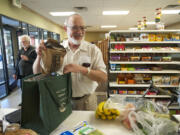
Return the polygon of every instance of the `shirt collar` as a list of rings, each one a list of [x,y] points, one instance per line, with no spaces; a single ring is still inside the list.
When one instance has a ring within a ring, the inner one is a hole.
[[[86,42],[83,40],[80,45],[78,49],[80,50],[87,51],[88,49],[86,45]],[[64,40],[64,48],[68,50],[70,50],[69,44],[67,39],[65,42]]]

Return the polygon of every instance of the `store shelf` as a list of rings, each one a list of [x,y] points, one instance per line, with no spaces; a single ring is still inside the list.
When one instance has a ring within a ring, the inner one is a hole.
[[[136,87],[140,87],[147,88],[151,85],[149,84],[118,84],[115,82],[110,82],[109,85],[109,87],[134,87],[132,88]],[[177,88],[180,86],[176,85],[155,85],[156,87],[167,88]]]
[[[167,79],[167,83],[172,83],[173,81],[169,81],[168,79],[172,77],[172,78],[176,78],[174,80],[178,81],[178,77],[180,73],[180,69],[178,68],[180,64],[180,61],[178,61],[180,52],[180,41],[175,41],[176,37],[172,35],[174,34],[175,35],[180,34],[180,30],[114,30],[109,32],[110,37],[109,46],[109,64],[127,64],[127,66],[132,65],[133,68],[138,70],[130,71],[113,71],[112,72],[111,67],[113,68],[113,66],[117,69],[121,67],[121,65],[110,65],[110,69],[108,73],[110,74],[110,79],[114,81],[114,82],[109,82],[109,88],[113,89],[114,90],[119,90],[119,88],[124,88],[122,89],[128,90],[130,89],[136,91],[137,89],[135,88],[141,88],[145,89],[151,86],[149,85],[151,84],[117,84],[115,81],[118,77],[121,77],[117,75],[122,73],[125,74],[125,79],[129,76],[126,74],[131,73],[128,75],[135,74],[133,73],[142,74],[139,76],[143,76],[143,74],[148,74],[152,76],[152,80],[151,81],[157,80],[161,78],[164,79],[169,78]],[[124,59],[117,61],[111,61],[111,57],[113,59],[119,58],[117,57],[123,55],[125,60],[126,57],[130,57],[134,56],[133,54],[140,57],[140,58],[145,57],[171,57],[172,59],[177,61],[121,61]],[[157,87],[164,89],[170,89],[174,90],[179,88],[179,85],[154,85]],[[146,95],[146,97],[155,98],[170,98],[170,96],[166,95]],[[153,63],[162,67],[162,70],[156,71],[150,69],[154,67]],[[117,94],[118,96],[137,97],[142,97],[142,95],[130,95],[130,93],[126,94],[128,95],[123,95]],[[167,41],[166,38],[167,33],[171,35],[173,36],[167,37],[171,39],[171,41]],[[166,41],[148,41],[151,40],[155,40],[155,38],[161,40],[162,38]],[[118,51],[113,49],[117,49],[117,47],[121,48],[125,47],[125,50],[120,50]],[[145,65],[148,67],[143,69],[140,69],[141,65]],[[126,46],[113,46],[116,44],[123,44]],[[143,46],[147,46],[148,44],[149,49],[143,48]],[[114,39],[120,39],[125,41],[118,41]]]
[[[143,51],[145,50],[139,51],[135,51],[131,50],[133,51],[111,51],[109,52],[113,54],[114,53],[119,53],[117,54],[122,53],[180,53],[180,51],[170,51],[172,50],[167,51],[161,50],[163,51],[153,51],[155,50],[149,51]]]
[[[180,110],[180,106],[169,106],[168,109],[171,110]]]
[[[175,29],[177,30],[114,30],[109,33],[176,33],[180,31],[180,29]]]
[[[180,65],[180,61],[172,61],[168,62],[156,61],[134,61],[136,62],[132,61],[111,61],[108,63],[113,64],[169,64]]]
[[[148,41],[113,41],[109,44],[180,44],[180,41],[156,41],[152,42]]]
[[[142,95],[128,95],[114,94],[110,94],[110,97],[113,96],[111,97],[115,96],[119,97],[122,98],[120,97],[124,98],[128,97],[137,98],[142,97]],[[166,95],[147,95],[144,97],[149,98],[172,98],[170,96]]]
[[[148,70],[144,71],[111,71],[111,70],[108,72],[113,73],[150,73],[157,74],[155,73],[160,74],[158,73],[169,74],[180,73],[180,70],[168,70],[154,71],[146,71]]]

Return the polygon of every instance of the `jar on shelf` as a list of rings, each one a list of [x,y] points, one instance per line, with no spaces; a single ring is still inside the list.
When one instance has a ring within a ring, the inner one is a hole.
[[[117,77],[117,84],[125,84],[125,74],[118,74]]]

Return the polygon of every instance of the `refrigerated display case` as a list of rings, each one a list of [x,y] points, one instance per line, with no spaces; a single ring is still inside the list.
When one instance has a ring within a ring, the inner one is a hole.
[[[9,85],[13,83],[14,81],[13,77],[15,65],[14,60],[14,54],[13,50],[14,51],[12,39],[12,31],[7,29],[3,29],[4,37],[5,53],[6,57],[6,61],[7,65],[6,64],[7,69],[8,79],[8,83]]]
[[[19,31],[20,27],[20,22],[16,20],[9,18],[5,16],[0,16],[1,17],[0,21],[0,29],[1,33],[0,38],[0,71],[1,69],[0,76],[0,98],[2,98],[6,96],[16,87],[17,87],[17,82],[13,77],[15,66],[15,60],[17,55],[18,49],[18,45],[17,32]]]
[[[4,60],[3,55],[3,51],[2,36],[0,31],[0,98],[1,98],[5,96],[6,96],[7,90],[5,76],[4,72],[5,73],[3,58]]]

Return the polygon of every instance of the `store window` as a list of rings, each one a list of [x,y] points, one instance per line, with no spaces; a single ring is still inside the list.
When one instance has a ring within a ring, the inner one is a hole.
[[[26,23],[22,23],[23,36],[24,35],[28,35],[28,25]]]
[[[16,20],[3,16],[2,17],[2,23],[3,25],[7,25],[12,26],[16,28],[19,28],[20,24],[20,22]]]
[[[46,42],[48,38],[48,31],[44,30],[43,32],[43,36],[44,42]]]
[[[43,29],[40,29],[39,27],[39,40],[43,40]]]
[[[29,35],[31,39],[31,45],[37,47],[39,44],[39,37],[38,28],[32,25],[28,25],[29,27]]]
[[[60,34],[57,34],[57,39],[60,43]]]

